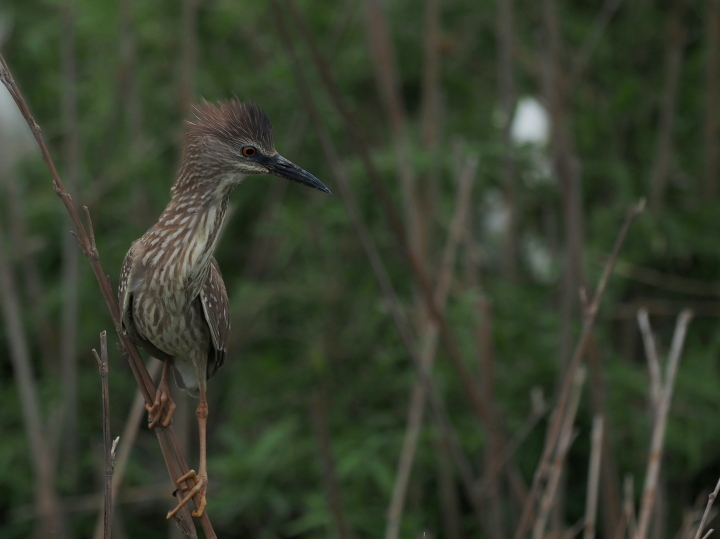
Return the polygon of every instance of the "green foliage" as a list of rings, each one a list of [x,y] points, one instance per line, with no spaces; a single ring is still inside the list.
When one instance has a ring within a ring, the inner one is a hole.
[[[336,526],[324,482],[320,436],[310,414],[314,397],[323,395],[335,474],[347,523],[357,537],[382,537],[416,375],[340,196],[327,197],[269,177],[249,178],[231,198],[232,213],[216,254],[229,291],[233,331],[226,365],[210,383],[208,509],[221,537],[335,537]],[[511,280],[502,263],[507,237],[492,230],[486,219],[504,197],[502,126],[498,120],[496,3],[444,2],[440,24],[442,108],[439,149],[431,151],[421,143],[424,15],[417,1],[385,2],[408,119],[410,163],[420,178],[428,237],[427,266],[435,281],[454,207],[459,163],[469,153],[480,157],[467,232],[481,268],[473,268],[468,243],[460,248],[447,314],[471,374],[481,380],[478,300],[487,298],[492,308],[495,405],[506,435],[512,439],[530,413],[533,387],[552,402],[558,386],[564,229],[561,186],[549,175],[549,149],[521,146],[513,150],[517,183],[518,276]],[[181,128],[182,8],[178,2],[130,2],[137,63],[124,66],[119,3],[10,0],[3,13],[12,16],[12,33],[2,50],[63,172],[66,168],[61,100],[61,10],[75,6],[81,183],[73,192],[76,205],[89,205],[104,269],[116,284],[120,263],[131,242],[151,226],[166,203],[180,156]],[[571,131],[581,166],[586,245],[583,263],[590,283],[595,283],[629,205],[648,193],[664,82],[665,28],[673,13],[663,3],[625,2],[609,23],[570,94]],[[678,496],[668,507],[668,530],[674,531],[702,488],[711,487],[720,465],[715,455],[720,438],[717,303],[705,298],[615,275],[604,301],[594,337],[606,389],[608,434],[621,476],[633,474],[637,490],[644,477],[650,431],[646,364],[633,317],[619,307],[646,300],[670,301],[673,312],[685,304],[702,302],[704,317],[693,322],[678,377],[665,443],[664,480]],[[195,96],[215,100],[235,96],[256,101],[272,118],[277,149],[339,192],[300,94],[268,3],[215,0],[199,5]],[[643,215],[630,232],[622,257],[626,262],[697,282],[720,282],[719,202],[702,196],[705,49],[702,3],[695,3],[686,19],[689,34],[678,97],[671,178],[661,213]],[[51,424],[63,399],[58,360],[64,291],[61,276],[63,238],[70,226],[41,161],[27,158],[9,176],[20,191],[29,231],[27,253],[11,244],[45,420]],[[366,34],[363,2],[300,1],[299,5],[328,61],[379,172],[398,206],[402,200],[390,121],[378,93]],[[87,263],[80,261],[78,455],[56,455],[78,461],[76,478],[58,465],[58,488],[61,498],[100,492],[102,482],[100,391],[91,351],[101,330],[110,332],[112,434],[120,434],[136,389],[131,374],[114,345],[111,321]],[[330,100],[299,33],[293,29],[297,52],[326,128],[337,146],[359,204],[410,321],[417,321],[416,283],[346,126]],[[4,331],[0,331],[0,534],[4,538],[27,537],[31,532],[34,476]],[[400,537],[443,536],[444,518],[438,460],[440,434],[430,418],[421,432]],[[472,412],[462,385],[441,343],[434,371],[451,420],[478,478],[489,437]],[[542,95],[542,9],[531,2],[516,13],[518,95]],[[579,434],[569,458],[566,516],[569,523],[583,516],[592,404],[584,398],[578,420]],[[142,428],[124,480],[127,487],[168,484],[155,438]],[[559,6],[568,66],[595,25],[602,2],[565,2]],[[172,503],[168,499],[124,504],[119,514],[129,537],[155,537],[165,533],[164,513]],[[544,421],[518,449],[512,465],[529,484],[544,442]],[[30,301],[20,259],[29,254],[38,266],[46,293],[39,305]],[[458,477],[453,477],[464,536],[481,537]],[[66,515],[74,537],[91,536],[97,513],[79,510]],[[133,126],[127,103],[129,77],[137,84],[141,125]],[[672,317],[652,317],[664,351],[670,345]],[[532,248],[548,257],[548,268],[538,271]],[[517,520],[508,501],[504,523],[509,531]],[[8,230],[10,210],[0,199],[0,219]],[[38,327],[39,313],[52,322],[47,334]],[[190,439],[195,440],[194,416],[188,412]],[[513,499],[504,482],[503,499]]]

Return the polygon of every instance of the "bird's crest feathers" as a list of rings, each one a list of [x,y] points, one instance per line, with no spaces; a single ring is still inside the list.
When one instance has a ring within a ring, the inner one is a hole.
[[[241,143],[250,143],[260,146],[262,150],[271,155],[274,153],[272,126],[268,116],[252,102],[244,103],[235,98],[214,104],[205,100],[193,107],[196,119],[187,122],[188,128],[188,137],[209,135],[214,136],[230,144]]]

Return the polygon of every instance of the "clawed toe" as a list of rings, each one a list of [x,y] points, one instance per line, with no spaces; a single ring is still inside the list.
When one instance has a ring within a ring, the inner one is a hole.
[[[171,423],[173,414],[175,410],[176,406],[169,394],[169,390],[161,384],[157,389],[155,399],[152,406],[146,405],[149,417],[149,422],[148,426],[151,430],[160,424],[164,427],[168,427]]]
[[[207,477],[198,476],[194,470],[190,470],[189,472],[182,476],[176,481],[182,492],[186,492],[185,496],[172,511],[168,512],[167,519],[171,518],[197,494],[200,496],[197,507],[192,513],[192,517],[201,517],[207,504],[205,495],[207,490]],[[191,478],[196,483],[191,489],[183,483]]]

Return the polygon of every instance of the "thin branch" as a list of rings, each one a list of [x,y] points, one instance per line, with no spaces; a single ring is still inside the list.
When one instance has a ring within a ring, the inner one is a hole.
[[[34,492],[36,503],[40,511],[41,536],[50,537],[57,531],[63,529],[62,518],[55,488],[55,473],[40,410],[38,391],[32,367],[32,361],[27,336],[22,325],[23,316],[12,269],[6,258],[4,231],[0,228],[0,304],[9,347],[9,356],[20,400],[20,410],[26,434],[34,472]]]
[[[403,344],[410,358],[427,385],[434,416],[449,446],[451,454],[477,519],[481,523],[482,508],[475,490],[472,469],[453,431],[431,373],[422,368],[422,362],[416,349],[415,340],[383,261],[367,225],[360,211],[357,200],[351,187],[345,168],[341,162],[331,138],[325,128],[316,109],[310,88],[303,71],[300,67],[295,48],[290,38],[289,30],[284,18],[284,11],[276,1],[272,3],[277,14],[276,23],[298,82],[298,89],[315,128],[327,160],[351,219],[379,285]]]
[[[113,457],[114,465],[114,480],[112,484],[112,497],[114,504],[118,498],[118,494],[123,481],[129,458],[140,428],[142,417],[146,414],[145,402],[141,393],[137,391],[120,437],[124,441],[117,456],[117,458]],[[161,362],[151,358],[151,363],[148,368],[151,378],[155,379],[160,372]],[[96,539],[102,539],[104,521],[101,514],[96,523],[95,532],[93,536]]]
[[[645,202],[643,198],[629,211],[615,242],[611,256],[606,265],[590,304],[585,313],[582,332],[572,358],[567,368],[557,404],[554,411],[543,451],[540,461],[535,471],[531,488],[524,505],[522,515],[514,538],[518,539],[524,536],[541,482],[547,477],[550,459],[557,444],[561,431],[561,427],[573,381],[587,347],[600,305],[600,301],[606,289],[620,251],[624,243],[631,225],[644,209]]]
[[[340,488],[337,478],[331,446],[327,415],[327,406],[325,394],[320,390],[310,403],[311,415],[320,451],[323,473],[323,480],[335,526],[336,535],[341,539],[351,539],[353,535],[345,516]]]
[[[74,239],[65,233],[62,244],[62,327],[60,347],[60,361],[63,385],[64,429],[64,452],[63,467],[70,483],[74,485],[77,481],[78,471],[78,379],[77,348],[79,280],[79,253]],[[65,174],[69,189],[77,189],[80,177],[80,133],[77,102],[77,62],[75,46],[75,31],[76,23],[75,4],[71,1],[65,1],[61,9],[61,18],[63,37],[61,41],[61,64],[62,68],[61,101],[63,136],[63,152],[65,160]]]
[[[132,340],[122,330],[119,308],[109,281],[100,264],[98,251],[93,245],[67,192],[54,164],[43,138],[41,129],[32,116],[23,96],[14,80],[2,54],[0,54],[0,81],[5,85],[28,124],[40,148],[44,160],[51,174],[55,191],[62,201],[75,227],[78,241],[85,255],[89,260],[109,310],[122,345],[123,354],[127,358],[146,403],[151,405],[154,401],[155,387]],[[154,429],[160,443],[162,452],[173,483],[183,474],[190,470],[186,460],[178,449],[176,437],[172,426]],[[200,520],[207,537],[216,538],[206,510]],[[189,508],[183,507],[178,515],[188,529],[194,531],[194,525],[190,516]],[[199,499],[196,495],[194,502],[197,506]],[[182,496],[182,492],[178,489],[177,496]]]
[[[651,515],[657,489],[657,482],[660,470],[663,447],[663,442],[668,413],[669,412],[674,383],[688,325],[692,317],[691,311],[685,310],[678,316],[666,370],[665,381],[663,389],[655,411],[655,418],[651,440],[646,477],[641,507],[635,539],[644,539],[647,535]]]
[[[495,470],[502,471],[512,459],[514,455],[547,413],[549,407],[544,400],[541,389],[536,387],[531,392],[532,409],[522,426],[518,429],[513,438],[505,447],[503,453],[493,460],[490,466]],[[482,478],[477,487],[478,491],[481,496],[485,496],[485,492],[490,486],[491,478],[487,476]]]
[[[634,477],[628,474],[625,478],[623,489],[624,491],[624,510],[627,532],[628,537],[634,537],[637,529],[637,519],[635,511],[634,496]]]
[[[579,49],[574,60],[571,74],[569,78],[570,82],[568,86],[575,87],[587,66],[602,37],[605,30],[610,21],[621,5],[624,0],[605,0],[597,17]]]
[[[596,523],[601,462],[603,442],[603,432],[604,422],[602,416],[596,415],[593,419],[592,436],[591,434],[592,445],[589,466],[587,491],[583,539],[594,539],[596,530]]]
[[[654,154],[650,176],[650,207],[655,214],[661,210],[664,202],[664,196],[671,170],[673,157],[674,126],[677,115],[678,100],[685,50],[685,43],[687,32],[687,25],[684,19],[690,0],[679,0],[672,3],[673,7],[668,22],[666,44],[667,42],[664,88],[659,113],[659,121],[656,131],[656,138]]]
[[[648,366],[650,380],[651,398],[652,409],[656,410],[662,393],[662,384],[659,360],[656,348],[655,341],[650,324],[647,309],[642,308],[637,311],[637,319],[643,340]]]
[[[408,419],[388,512],[385,534],[386,539],[393,539],[399,536],[400,523],[422,423],[427,395],[427,385],[424,381],[423,376],[419,375],[411,392]],[[478,158],[468,158],[460,173],[455,209],[440,267],[436,293],[438,301],[444,310],[452,278],[452,270],[471,198],[471,191],[478,164]],[[423,371],[430,373],[436,355],[438,335],[438,326],[431,321],[423,330],[424,340],[424,347],[420,355],[420,364]]]
[[[335,81],[330,67],[324,55],[320,50],[311,31],[296,4],[293,0],[283,3],[281,8],[276,0],[272,2],[276,13],[284,12],[288,7],[293,14],[295,25],[309,46],[310,52],[333,103],[345,123],[363,164],[389,220],[393,231],[419,286],[420,296],[426,309],[438,325],[449,358],[458,374],[471,405],[472,410],[481,422],[486,422],[486,405],[484,397],[473,382],[473,377],[465,362],[456,336],[436,300],[434,290],[425,267],[411,246],[405,228],[386,185],[375,166],[366,140],[356,127],[357,123],[354,119]]]
[[[561,432],[544,495],[541,499],[538,516],[533,531],[532,539],[540,539],[544,536],[548,521],[555,502],[557,490],[559,486],[567,454],[574,438],[573,427],[578,408],[581,395],[586,376],[585,369],[583,368],[578,370],[574,379],[568,404],[568,409],[563,421]]]
[[[707,505],[701,520],[696,534],[694,539],[699,539],[704,529],[708,519],[710,512],[715,500],[720,492],[720,481],[719,479],[713,492],[709,496]],[[707,537],[714,530],[709,530],[707,534],[703,537]]]
[[[107,346],[107,335],[105,331],[100,332],[101,348],[100,356],[94,348],[92,351],[98,364],[99,372],[101,380],[103,411],[102,415],[103,421],[103,439],[105,470],[104,479],[104,503],[103,512],[104,532],[103,539],[110,539],[111,535],[112,513],[113,502],[112,499],[112,478],[114,470],[113,461],[113,454],[117,441],[111,444],[110,423],[110,409],[108,379],[109,369]]]

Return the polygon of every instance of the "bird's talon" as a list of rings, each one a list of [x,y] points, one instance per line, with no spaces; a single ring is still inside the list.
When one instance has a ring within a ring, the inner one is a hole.
[[[201,517],[204,513],[205,508],[207,504],[205,497],[207,489],[207,478],[202,476],[198,476],[193,469],[175,481],[179,485],[183,482],[193,478],[195,484],[191,489],[185,485],[181,485],[180,489],[184,492],[188,492],[173,510],[169,512],[166,518],[170,519],[196,495],[200,496],[197,504],[197,508],[192,512],[192,517]]]
[[[175,410],[176,406],[169,393],[169,387],[165,381],[162,379],[157,388],[154,402],[152,406],[146,404],[146,410],[148,411],[149,419],[148,427],[152,429],[156,427],[160,424],[164,427],[168,427],[172,421],[172,416]]]

